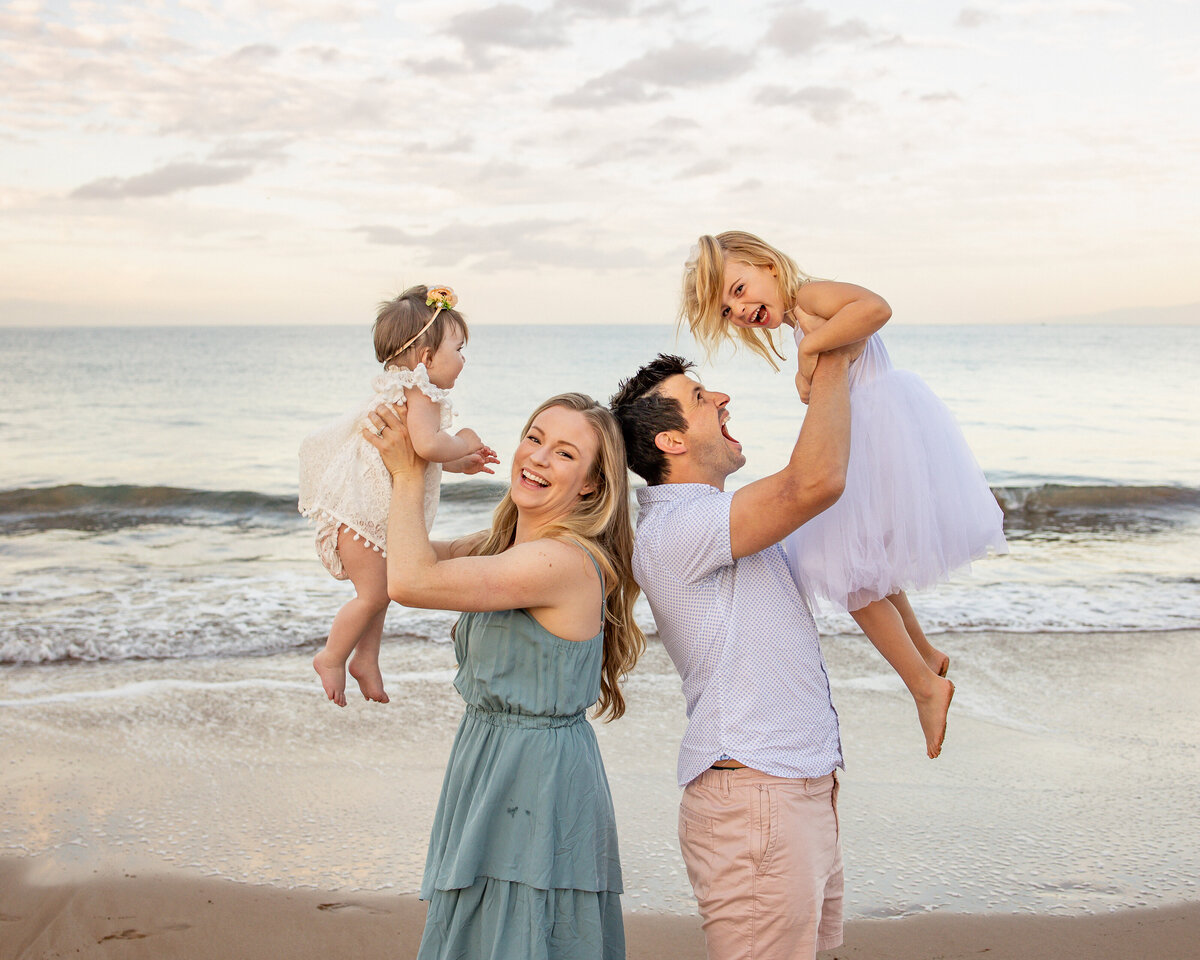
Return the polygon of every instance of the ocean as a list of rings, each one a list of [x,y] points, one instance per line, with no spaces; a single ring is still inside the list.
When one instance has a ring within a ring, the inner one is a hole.
[[[296,449],[306,432],[364,399],[376,368],[366,327],[261,327],[2,329],[0,340],[0,664],[258,655],[318,645],[351,586],[330,579],[315,557],[310,526],[296,512]],[[1194,384],[1200,353],[1200,327],[897,326],[884,334],[895,364],[919,372],[955,412],[1003,508],[1012,554],[975,563],[973,571],[912,598],[928,632],[1052,632],[1169,630],[1200,626],[1200,408]],[[606,399],[621,378],[660,350],[695,356],[696,346],[669,326],[475,326],[467,350],[468,364],[453,393],[459,424],[473,426],[508,462],[526,415],[540,399],[570,389]],[[749,463],[730,483],[746,483],[782,465],[804,415],[787,373],[774,374],[754,357],[724,355],[699,371],[706,384],[732,395],[730,431],[743,442]],[[504,485],[502,472],[494,478],[447,477],[434,534],[449,537],[485,526]],[[392,607],[386,635],[447,643],[452,615]],[[818,621],[824,635],[855,634],[850,618],[823,610]],[[648,630],[653,623],[643,600],[637,614]]]

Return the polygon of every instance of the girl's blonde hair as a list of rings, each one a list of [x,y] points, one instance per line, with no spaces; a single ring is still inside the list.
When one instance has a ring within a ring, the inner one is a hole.
[[[769,269],[775,274],[787,310],[793,304],[800,286],[813,278],[803,272],[789,256],[754,235],[741,231],[726,231],[715,236],[705,235],[700,237],[691,257],[685,264],[678,323],[686,322],[695,340],[703,346],[709,359],[724,340],[742,344],[761,356],[778,371],[777,359],[785,359],[779,349],[773,330],[738,327],[722,317],[725,261],[730,259],[744,261],[754,266]]]
[[[377,360],[385,365],[417,356],[423,348],[435,353],[451,328],[461,330],[465,341],[468,336],[467,324],[461,313],[454,308],[441,308],[434,322],[422,333],[418,334],[438,309],[437,304],[427,305],[429,287],[418,285],[407,289],[393,299],[379,304],[373,330],[374,347]],[[416,364],[403,363],[410,368]]]
[[[602,573],[604,589],[603,658],[597,716],[608,714],[607,721],[621,717],[626,710],[620,680],[632,670],[645,646],[645,636],[633,618],[633,605],[640,591],[632,574],[633,535],[624,445],[619,425],[610,411],[583,393],[566,393],[548,399],[536,408],[526,423],[522,435],[528,432],[537,415],[554,406],[580,412],[590,425],[598,442],[598,452],[588,478],[595,491],[578,499],[571,513],[542,529],[542,536],[572,542],[586,550],[596,561]],[[491,533],[473,552],[477,555],[497,555],[514,543],[518,511],[508,491],[494,511]]]

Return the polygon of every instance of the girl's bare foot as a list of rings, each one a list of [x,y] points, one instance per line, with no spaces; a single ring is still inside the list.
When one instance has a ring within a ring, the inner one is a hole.
[[[346,681],[344,664],[340,662],[332,662],[324,649],[315,655],[313,659],[313,667],[320,677],[323,688],[329,700],[341,707],[346,707],[345,688]]]
[[[923,658],[931,670],[939,677],[943,678],[947,675],[950,663],[949,656],[929,645],[927,651],[921,651]]]
[[[937,758],[941,751],[947,728],[947,715],[955,690],[953,682],[941,677],[935,678],[928,696],[915,698],[921,725],[927,744],[927,755],[930,759]]]
[[[364,699],[381,703],[389,703],[390,699],[384,689],[381,671],[377,660],[368,660],[357,655],[349,662],[348,670],[357,682]]]

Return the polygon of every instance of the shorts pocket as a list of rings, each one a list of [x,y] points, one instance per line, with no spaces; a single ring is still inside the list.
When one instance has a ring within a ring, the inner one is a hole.
[[[712,818],[700,814],[681,803],[679,811],[678,826],[679,844],[693,892],[699,902],[706,899],[711,887],[715,853]]]
[[[777,844],[779,832],[779,803],[773,786],[760,783],[757,787],[757,796],[752,802],[750,850],[752,860],[756,872],[763,873],[768,870]]]

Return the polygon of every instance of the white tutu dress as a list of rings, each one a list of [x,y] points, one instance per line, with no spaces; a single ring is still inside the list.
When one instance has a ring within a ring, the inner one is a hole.
[[[344,525],[386,557],[386,532],[391,493],[391,478],[376,449],[360,434],[368,423],[366,415],[380,403],[405,404],[405,389],[416,388],[440,406],[440,428],[449,428],[454,414],[446,390],[431,384],[424,363],[411,370],[401,367],[389,368],[372,380],[373,397],[356,411],[330,423],[307,436],[300,446],[299,511],[317,522],[316,545],[319,558],[336,579],[348,579],[337,549],[338,530]],[[431,528],[439,501],[441,463],[430,463],[426,469],[424,507],[426,528]]]
[[[893,367],[880,336],[872,335],[850,369],[851,442],[845,489],[837,503],[790,534],[784,544],[794,577],[809,600],[824,599],[849,612],[901,590],[919,589],[946,580],[952,571],[990,553],[1008,553],[1002,527],[1003,514],[951,411],[916,374]],[[797,346],[804,334],[797,328]]]

